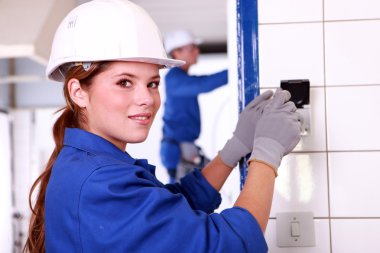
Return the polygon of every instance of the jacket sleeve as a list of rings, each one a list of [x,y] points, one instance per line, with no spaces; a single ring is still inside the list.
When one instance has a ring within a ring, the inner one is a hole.
[[[84,252],[198,252],[267,252],[267,247],[264,237],[256,220],[244,209],[236,207],[225,210],[219,214],[208,214],[202,211],[193,210],[184,196],[179,193],[174,194],[163,187],[157,186],[142,169],[110,166],[105,169],[100,169],[91,174],[83,185],[78,209],[79,213],[79,221],[80,241]]]
[[[168,95],[177,96],[195,96],[199,94],[211,91],[228,83],[228,71],[226,70],[209,75],[194,76],[190,75],[183,71],[177,68],[167,74],[165,78],[166,86],[166,91]]]
[[[217,208],[218,208],[221,202],[221,197],[218,191],[217,191],[211,186],[198,169],[196,169],[191,173],[187,174],[186,176],[181,179],[181,183],[169,184],[165,185],[165,189],[166,188],[173,193],[181,193],[188,201],[190,206],[195,210],[201,210],[207,213],[211,213]]]

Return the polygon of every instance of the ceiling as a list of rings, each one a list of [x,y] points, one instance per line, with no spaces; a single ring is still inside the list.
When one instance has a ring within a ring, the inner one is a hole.
[[[28,57],[43,65],[47,63],[53,36],[57,26],[69,10],[82,3],[88,2],[88,0],[16,0],[0,0],[0,59],[23,57]],[[203,45],[204,49],[218,51],[225,51],[227,28],[226,16],[227,0],[210,0],[206,1],[200,0],[131,0],[146,9],[156,22],[163,35],[173,29],[180,28],[188,29],[203,40]]]
[[[42,64],[46,64],[50,53],[50,49],[54,33],[59,23],[66,13],[77,4],[77,0],[67,0],[63,1],[55,0],[34,0],[30,1],[20,0],[0,0],[0,59],[5,59],[23,57],[27,57],[31,58],[37,62]]]
[[[163,33],[164,34],[174,28],[186,28],[191,30],[198,36],[202,37],[203,40],[208,43],[218,43],[226,41],[226,9],[227,5],[226,0],[206,0],[208,1],[200,0],[155,0],[157,1],[149,0],[131,0],[140,5],[146,9],[157,23]]]
[[[201,49],[202,53],[213,52],[226,52],[227,34],[227,0],[144,0],[130,0],[145,8],[158,25],[163,35],[164,35],[171,30],[178,28],[185,28],[190,30],[198,37],[202,38],[203,42]],[[79,3],[88,2],[84,0],[79,0]]]

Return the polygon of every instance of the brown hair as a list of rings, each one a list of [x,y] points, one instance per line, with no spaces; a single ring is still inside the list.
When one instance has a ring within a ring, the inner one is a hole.
[[[67,105],[56,112],[62,112],[53,127],[53,135],[55,143],[55,147],[43,172],[32,185],[29,196],[29,205],[32,212],[29,227],[28,237],[23,252],[40,253],[45,252],[45,230],[44,221],[45,199],[47,185],[49,181],[52,169],[56,159],[63,146],[63,141],[65,128],[80,128],[85,129],[87,122],[84,112],[79,106],[74,103],[70,96],[68,89],[68,81],[74,77],[80,81],[82,88],[87,89],[91,86],[93,77],[105,70],[108,64],[101,62],[97,63],[92,63],[90,68],[88,70],[84,70],[82,65],[75,65],[68,70],[65,76],[65,82],[63,88],[64,95]],[[32,195],[38,186],[38,191],[36,194],[36,199],[34,205],[32,203]]]

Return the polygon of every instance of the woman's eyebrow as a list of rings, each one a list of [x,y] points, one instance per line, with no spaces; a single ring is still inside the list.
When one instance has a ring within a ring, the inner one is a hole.
[[[131,78],[137,78],[139,77],[135,75],[127,72],[124,72],[114,75],[114,77],[127,76]],[[150,79],[160,79],[160,75],[158,74],[150,77],[148,78]]]
[[[154,75],[156,76],[152,76],[151,79],[160,79],[161,78],[160,75]]]
[[[120,72],[122,73],[118,73],[114,75],[113,76],[113,77],[126,76],[133,78],[136,78],[136,75],[126,72]]]

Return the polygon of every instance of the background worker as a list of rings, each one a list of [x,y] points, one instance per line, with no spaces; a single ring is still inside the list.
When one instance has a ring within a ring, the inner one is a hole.
[[[165,36],[164,43],[166,51],[174,59],[181,60],[187,62],[182,66],[173,68],[165,75],[165,83],[166,99],[164,104],[163,127],[163,138],[161,144],[160,153],[161,161],[166,168],[170,177],[170,182],[175,182],[184,175],[191,171],[196,167],[202,169],[209,160],[205,155],[202,150],[195,142],[200,137],[201,125],[200,109],[198,99],[198,94],[209,92],[228,83],[228,74],[226,70],[210,75],[195,76],[188,73],[191,66],[197,63],[198,58],[200,51],[198,46],[202,40],[195,37],[190,31],[183,29],[178,29],[170,32]]]

